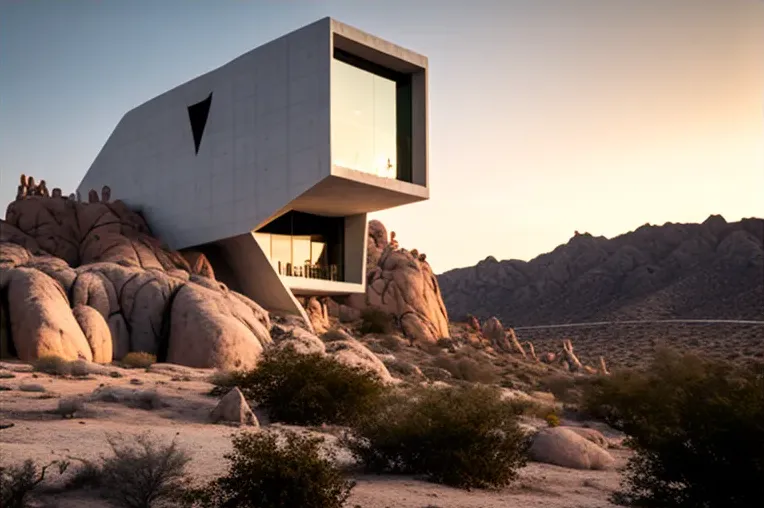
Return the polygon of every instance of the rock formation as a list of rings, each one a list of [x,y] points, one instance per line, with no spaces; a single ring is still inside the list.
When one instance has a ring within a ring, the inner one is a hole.
[[[448,315],[440,293],[438,282],[429,265],[424,259],[423,254],[416,255],[400,247],[393,232],[389,240],[386,228],[380,221],[371,220],[368,227],[367,258],[367,289],[365,297],[348,298],[336,311],[341,313],[343,305],[361,311],[368,307],[375,307],[393,315],[402,332],[411,340],[432,342],[449,337]]]
[[[106,363],[122,357],[130,351],[143,351],[157,355],[159,360],[195,367],[243,368],[253,366],[270,341],[270,317],[260,306],[216,281],[207,261],[197,258],[193,267],[179,254],[166,248],[152,236],[144,220],[120,201],[100,202],[97,193],[91,191],[88,203],[45,196],[29,176],[24,197],[10,204],[4,221],[0,220],[0,295],[2,351],[28,361],[44,355],[55,355],[70,360],[81,359]]]
[[[720,216],[712,216],[700,224],[666,224],[662,226],[645,225],[632,232],[610,239],[585,233],[576,235],[567,243],[528,262],[516,260],[498,261],[491,256],[472,267],[451,270],[437,277],[450,313],[460,319],[470,313],[482,320],[495,316],[518,327],[523,326],[617,320],[686,319],[727,319],[760,320],[764,318],[764,220],[755,218],[729,223]]]
[[[512,328],[505,329],[497,317],[490,317],[483,325],[481,331],[482,335],[490,342],[493,347],[499,351],[516,353],[526,359],[527,353],[519,341]],[[473,316],[469,316],[468,324],[473,328],[479,325]],[[529,348],[533,349],[532,343]],[[535,350],[532,356],[535,357]]]
[[[582,435],[581,431],[575,431],[565,427],[545,428],[534,436],[529,452],[529,457],[534,461],[552,464],[567,468],[578,469],[605,470],[614,468],[615,461],[611,454],[606,450],[591,440],[593,435]]]
[[[259,426],[259,422],[250,407],[242,393],[238,387],[234,387],[220,400],[218,404],[210,413],[210,419],[213,423],[224,422],[253,426]]]
[[[392,383],[394,379],[383,362],[364,345],[341,329],[337,329],[336,333],[343,338],[325,343],[315,335],[302,328],[297,324],[290,324],[278,323],[273,325],[272,333],[274,342],[277,348],[292,348],[300,354],[311,354],[316,353],[329,356],[341,363],[354,367],[363,368],[376,374],[380,380],[386,383]]]
[[[300,303],[302,304],[305,309],[312,326],[317,334],[325,333],[330,327],[329,315],[328,310],[328,306],[326,302],[315,297],[311,297],[306,299],[302,299]]]

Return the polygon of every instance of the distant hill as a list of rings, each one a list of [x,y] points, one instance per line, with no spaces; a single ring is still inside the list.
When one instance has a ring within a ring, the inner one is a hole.
[[[458,320],[470,313],[482,319],[495,315],[506,325],[523,326],[614,320],[701,319],[733,319],[764,320],[764,219],[754,218],[728,224],[722,216],[713,215],[701,224],[666,224],[662,226],[645,225],[633,231],[611,239],[578,233],[565,244],[528,262],[516,260],[498,261],[491,256],[471,267],[450,270],[437,276],[448,312],[452,320]]]

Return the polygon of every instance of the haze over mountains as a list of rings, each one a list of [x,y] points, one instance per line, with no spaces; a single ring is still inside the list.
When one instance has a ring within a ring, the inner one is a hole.
[[[728,223],[721,216],[713,215],[701,224],[683,224],[667,223],[661,226],[645,225],[633,231],[611,239],[578,233],[565,244],[528,262],[516,260],[498,261],[491,256],[471,267],[450,270],[437,277],[451,320],[458,320],[470,313],[482,319],[495,315],[507,325],[524,326],[615,320],[710,319],[764,320],[764,219],[754,218]]]

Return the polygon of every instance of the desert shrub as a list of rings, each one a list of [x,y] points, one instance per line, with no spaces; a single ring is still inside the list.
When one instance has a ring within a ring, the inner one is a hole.
[[[454,346],[454,342],[452,339],[448,338],[441,338],[436,341],[436,344],[439,348],[444,349],[448,349]]]
[[[429,342],[419,342],[417,345],[418,348],[430,355],[436,357],[445,355],[443,349],[435,343]]]
[[[398,359],[394,359],[396,360],[384,361],[385,365],[391,373],[393,373],[405,376],[421,376],[421,371],[414,365],[408,362],[403,361]]]
[[[73,397],[59,400],[55,413],[60,415],[64,418],[72,418],[75,413],[84,411],[85,405],[83,399],[77,397]]]
[[[369,307],[361,313],[362,322],[360,328],[360,332],[363,334],[390,334],[394,328],[394,319],[390,314],[380,309],[372,307]]]
[[[556,409],[554,405],[535,399],[518,398],[514,398],[507,401],[513,408],[516,414],[542,419],[546,421],[547,417],[551,414],[556,414]]]
[[[369,471],[410,474],[423,474],[433,481],[463,488],[504,487],[517,477],[517,470],[524,465],[527,440],[517,424],[517,414],[512,405],[502,400],[498,390],[483,385],[457,388],[424,389],[413,393],[403,392],[389,396],[375,411],[370,412],[354,426],[344,440],[351,452]]]
[[[347,334],[336,328],[331,328],[321,336],[322,341],[326,342],[330,342],[343,340],[347,340],[348,338]]]
[[[233,388],[238,380],[236,372],[232,371],[216,370],[210,377],[208,380],[210,384],[212,384],[218,387],[227,388]]]
[[[575,404],[580,403],[582,395],[582,386],[587,383],[582,378],[578,378],[570,375],[554,374],[542,378],[538,383],[538,388],[551,392],[558,401]]]
[[[73,473],[66,482],[64,488],[67,490],[79,490],[85,488],[97,488],[101,486],[102,478],[102,469],[99,463],[88,460],[71,457],[71,460],[78,461],[82,464],[74,468]]]
[[[78,360],[70,362],[69,367],[71,376],[79,377],[83,377],[88,376],[91,372],[91,367],[88,361],[82,360]]]
[[[39,393],[46,392],[46,388],[40,384],[30,383],[24,383],[19,386],[18,390],[25,392],[37,392]]]
[[[375,340],[364,343],[369,350],[378,355],[384,355],[391,354],[391,351],[387,348],[380,342]]]
[[[400,351],[403,347],[404,343],[401,338],[394,334],[384,334],[379,339],[381,344],[387,349],[392,352],[396,352]]]
[[[230,465],[226,475],[213,481],[206,487],[189,492],[186,497],[190,505],[203,507],[280,508],[339,508],[344,505],[354,484],[346,480],[334,465],[334,453],[320,449],[324,438],[303,435],[290,431],[284,433],[282,439],[274,432],[263,431],[256,433],[242,433],[233,438],[233,452],[225,456]]]
[[[626,505],[673,508],[698,507],[758,506],[761,501],[761,480],[764,476],[764,375],[752,369],[739,368],[718,360],[709,360],[692,355],[663,350],[658,353],[651,366],[644,372],[624,371],[600,379],[586,390],[584,409],[622,430],[629,436],[628,444],[636,451],[627,467],[621,491],[614,496],[614,502]]]
[[[144,352],[132,352],[126,355],[120,362],[123,367],[128,368],[147,368],[154,364],[157,360],[155,355]]]
[[[470,358],[465,357],[457,358],[451,358],[447,356],[439,356],[433,361],[434,365],[447,371],[456,379],[471,382],[478,382],[488,384],[496,382],[498,378],[495,368],[490,364],[486,363],[482,364]]]
[[[67,461],[54,461],[47,465],[40,467],[31,460],[26,460],[23,464],[15,466],[0,466],[0,505],[3,508],[26,508],[34,491],[44,480],[47,472],[51,467],[56,466],[61,475],[65,472],[69,464]]]
[[[321,354],[301,354],[288,347],[282,350],[272,350],[265,354],[255,369],[239,375],[237,384],[245,395],[266,408],[271,420],[289,423],[312,425],[326,423],[348,423],[374,405],[384,391],[384,386],[375,374],[361,368],[348,366]]]
[[[143,390],[135,392],[128,405],[141,409],[149,410],[160,409],[166,406],[158,392],[153,389],[150,390]]]
[[[428,381],[441,381],[445,382],[454,379],[451,373],[443,368],[431,366],[423,366],[419,368]]]
[[[115,505],[126,508],[149,508],[163,505],[169,501],[179,499],[188,487],[186,467],[191,457],[173,441],[168,444],[162,444],[154,437],[146,433],[128,438],[111,436],[108,440],[114,455],[104,458],[100,468],[100,475],[96,473],[99,468],[92,465],[88,474],[92,482],[103,486],[101,494]]]
[[[560,425],[560,420],[559,416],[555,413],[548,413],[544,418],[546,422],[549,427],[556,427]]]
[[[58,356],[52,355],[45,355],[47,356],[42,356],[32,362],[33,367],[35,371],[52,375],[63,376],[71,375],[72,371],[72,363]]]

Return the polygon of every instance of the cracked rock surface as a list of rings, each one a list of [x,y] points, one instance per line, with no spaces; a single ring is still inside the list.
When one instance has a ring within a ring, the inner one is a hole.
[[[271,343],[269,314],[259,305],[215,280],[209,263],[198,255],[189,263],[182,255],[163,246],[151,233],[143,218],[120,201],[83,203],[59,197],[33,196],[11,202],[4,220],[0,220],[0,340],[3,356],[17,356],[25,362],[46,355],[56,355],[68,360],[81,359],[105,363],[120,359],[130,352],[141,351],[156,355],[159,360],[193,367],[242,368],[254,366],[264,347]]]
[[[391,240],[384,225],[375,219],[369,222],[369,232],[367,250],[367,292],[359,298],[349,298],[337,311],[342,312],[344,306],[359,311],[369,307],[377,308],[395,316],[396,320],[405,336],[414,341],[434,342],[441,338],[449,337],[448,317],[437,279],[424,255],[414,250],[410,251],[399,247],[395,240]]]

